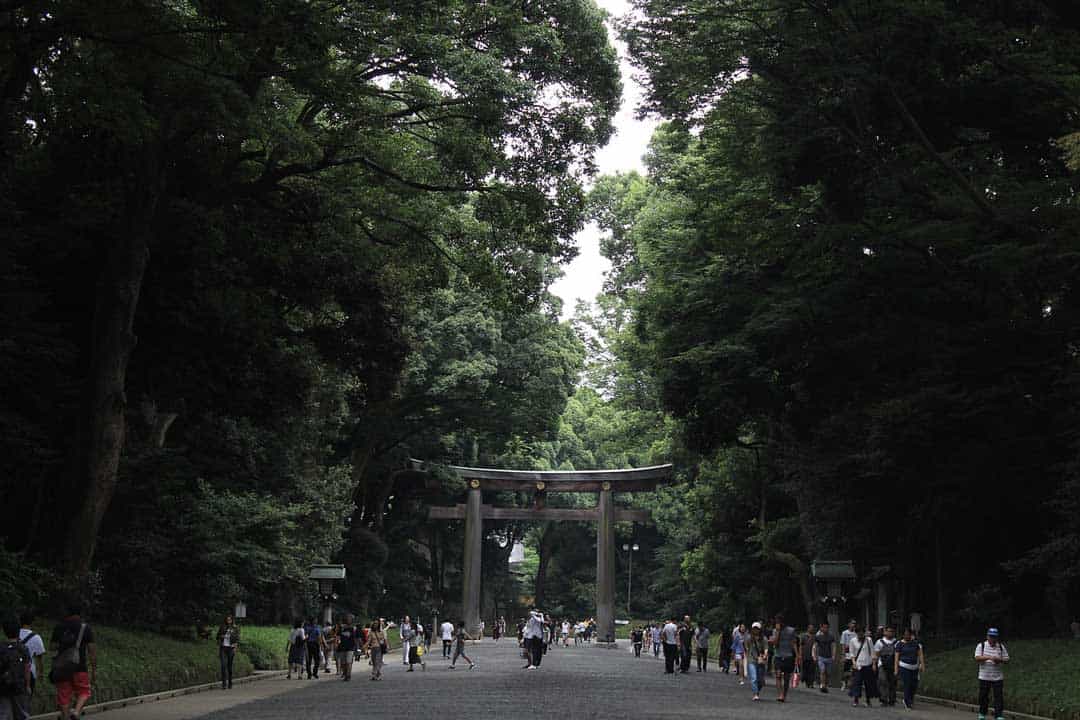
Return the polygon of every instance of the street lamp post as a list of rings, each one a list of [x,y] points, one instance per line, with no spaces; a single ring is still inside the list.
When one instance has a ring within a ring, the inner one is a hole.
[[[333,602],[337,597],[333,590],[334,581],[345,579],[346,573],[344,565],[316,565],[311,567],[309,574],[309,579],[316,580],[318,584],[320,598],[322,605],[322,624],[332,624]]]
[[[628,552],[628,578],[627,601],[627,609],[628,617],[631,613],[631,598],[632,576],[632,563],[633,553],[639,551],[640,547],[636,542],[632,546],[628,544],[623,544],[622,548],[624,552]]]

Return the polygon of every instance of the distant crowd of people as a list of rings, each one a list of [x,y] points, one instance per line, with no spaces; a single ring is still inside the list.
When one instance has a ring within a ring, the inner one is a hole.
[[[787,702],[790,690],[801,686],[828,694],[830,677],[838,667],[842,689],[850,696],[853,707],[877,699],[884,706],[896,706],[898,690],[902,690],[903,707],[913,708],[921,674],[927,669],[924,649],[912,630],[906,627],[898,638],[894,627],[882,626],[870,631],[852,619],[837,639],[827,623],[809,624],[802,633],[786,623],[780,614],[768,622],[737,623],[721,637],[718,648],[720,672],[737,676],[740,686],[749,682],[753,701],[759,701],[769,675],[774,676],[778,702]],[[639,658],[644,650],[657,658],[663,653],[665,674],[686,674],[696,659],[697,672],[707,672],[713,634],[703,622],[692,623],[688,615],[680,621],[674,619],[634,627],[630,635],[632,651]],[[973,653],[978,666],[979,694],[979,720],[986,720],[992,696],[995,720],[1002,720],[1004,707],[1004,666],[1010,659],[997,628],[990,628]]]

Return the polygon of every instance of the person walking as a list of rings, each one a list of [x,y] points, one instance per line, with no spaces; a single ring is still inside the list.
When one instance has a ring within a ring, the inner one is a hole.
[[[220,675],[223,690],[231,689],[233,684],[233,671],[235,656],[240,643],[240,632],[231,615],[227,615],[217,633],[217,642],[219,653]]]
[[[899,677],[903,685],[904,706],[912,710],[921,672],[925,671],[925,659],[922,646],[914,637],[911,628],[906,628],[900,641],[896,643],[894,655],[894,671]]]
[[[539,668],[543,657],[545,629],[543,615],[534,607],[530,612],[524,631],[524,638],[525,648],[528,653],[528,664],[523,668],[531,670]]]
[[[633,650],[635,657],[640,658],[645,630],[640,626],[631,631],[631,639]]]
[[[693,641],[694,633],[692,624],[689,616],[685,616],[679,628],[680,674],[688,674],[693,654]]]
[[[857,636],[856,628],[857,624],[855,619],[849,620],[847,628],[841,633],[840,644],[844,654],[844,658],[842,668],[842,685],[845,692],[850,690],[853,671],[853,659],[850,654],[851,640]]]
[[[306,645],[305,666],[306,675],[308,679],[317,679],[324,640],[321,626],[314,619],[309,617],[304,627]]]
[[[979,685],[979,720],[986,720],[990,695],[993,694],[994,716],[997,720],[1003,720],[1004,702],[1003,684],[1004,680],[1004,665],[1010,661],[1008,651],[998,638],[1000,634],[998,628],[989,628],[985,640],[976,646],[974,658],[979,667],[978,675]]]
[[[697,672],[707,672],[708,657],[710,638],[710,632],[703,622],[699,620],[697,629],[694,639],[695,643],[697,667]]]
[[[50,644],[58,650],[52,665],[52,677],[56,690],[57,705],[61,718],[79,718],[92,693],[92,688],[96,685],[97,653],[95,638],[91,626],[82,619],[80,606],[74,604],[69,606],[67,615],[54,629]]]
[[[440,635],[443,646],[443,657],[450,660],[451,654],[454,631],[453,625],[449,620],[445,620],[440,627]]]
[[[816,629],[813,623],[807,625],[806,632],[800,637],[801,659],[800,657],[801,673],[801,679],[804,686],[810,689],[814,688],[816,665],[813,654]]]
[[[796,667],[796,660],[800,655],[798,634],[794,627],[785,624],[783,615],[778,614],[775,618],[773,632],[770,638],[770,644],[774,652],[774,666],[777,683],[778,693],[777,702],[786,702],[788,690],[790,689],[792,677]]]
[[[462,657],[469,664],[469,670],[475,669],[475,663],[465,654],[465,644],[466,640],[474,640],[466,631],[464,621],[459,621],[456,628],[454,651],[450,667],[451,670],[455,669],[457,658]],[[539,643],[542,644],[542,638]]]
[[[42,659],[46,653],[46,648],[41,636],[32,629],[33,617],[31,613],[24,612],[20,617],[19,641],[25,646],[31,657],[31,670],[30,693],[31,698],[36,692],[37,680],[43,677]]]
[[[661,637],[662,627],[658,622],[653,624],[650,630],[650,639],[652,646],[652,651],[655,658],[659,658],[662,644]]]
[[[338,669],[343,681],[350,681],[352,668],[361,635],[360,629],[353,624],[353,619],[351,615],[345,615],[337,632],[336,647],[336,658]]]
[[[382,671],[384,664],[384,655],[388,647],[385,634],[380,622],[376,620],[369,624],[367,638],[365,642],[365,649],[368,654],[371,667],[371,681],[378,681],[382,679]]]
[[[829,679],[834,660],[836,649],[836,637],[831,633],[828,622],[822,622],[814,637],[813,650],[813,657],[817,665],[818,673],[818,682],[821,693],[828,693]]]
[[[881,699],[881,704],[885,706],[896,706],[896,683],[897,677],[895,659],[895,649],[896,641],[894,628],[888,626],[883,629],[883,636],[874,643],[874,657],[877,668],[877,675],[879,695]]]
[[[745,643],[748,637],[745,624],[740,622],[733,630],[731,640],[731,651],[740,685],[745,684],[745,678],[747,674],[745,647]]]
[[[306,650],[306,636],[303,629],[303,620],[297,619],[289,636],[287,647],[289,665],[287,675],[287,679],[291,679],[294,670],[298,679],[302,679]]]
[[[0,717],[4,720],[27,720],[30,716],[29,710],[33,661],[29,650],[20,640],[20,623],[14,618],[5,618],[1,621],[4,641],[0,646]]]
[[[402,653],[403,665],[409,665],[409,654],[413,637],[415,636],[415,630],[408,615],[406,615],[399,626],[399,636],[402,643]]]
[[[768,645],[762,631],[762,626],[760,622],[754,622],[751,626],[749,635],[744,644],[744,651],[746,655],[747,669],[754,701],[759,701],[761,692],[764,686],[767,665]]]
[[[868,631],[856,626],[855,635],[849,642],[849,649],[852,659],[852,673],[849,694],[852,699],[852,706],[856,708],[865,689],[867,707],[871,707],[875,684],[874,674],[875,675],[873,651],[873,643]]]
[[[678,644],[679,640],[678,636],[679,630],[673,619],[668,621],[661,630],[661,638],[665,663],[665,674],[674,674],[674,668],[679,646]]]

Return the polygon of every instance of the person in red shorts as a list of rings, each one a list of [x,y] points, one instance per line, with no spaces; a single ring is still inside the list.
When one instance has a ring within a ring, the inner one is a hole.
[[[56,627],[52,635],[51,645],[56,649],[58,654],[68,649],[78,648],[79,663],[70,677],[53,677],[57,695],[57,705],[61,718],[77,720],[91,695],[91,689],[96,683],[97,656],[93,630],[81,617],[81,606],[69,605],[68,614]]]

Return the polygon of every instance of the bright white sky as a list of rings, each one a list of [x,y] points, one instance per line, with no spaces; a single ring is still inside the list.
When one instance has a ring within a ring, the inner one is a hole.
[[[638,121],[633,115],[643,96],[643,89],[633,79],[633,69],[626,57],[625,46],[618,41],[609,25],[609,35],[619,53],[621,73],[624,86],[621,109],[614,121],[616,134],[607,146],[597,153],[597,162],[600,174],[608,174],[620,171],[643,170],[642,159],[656,124],[654,120]],[[565,275],[552,285],[552,292],[563,300],[563,319],[571,317],[578,299],[592,302],[602,289],[604,274],[611,265],[599,253],[600,229],[590,223],[576,237],[580,254],[564,269]],[[615,18],[629,11],[629,4],[623,0],[597,0],[598,4]]]

